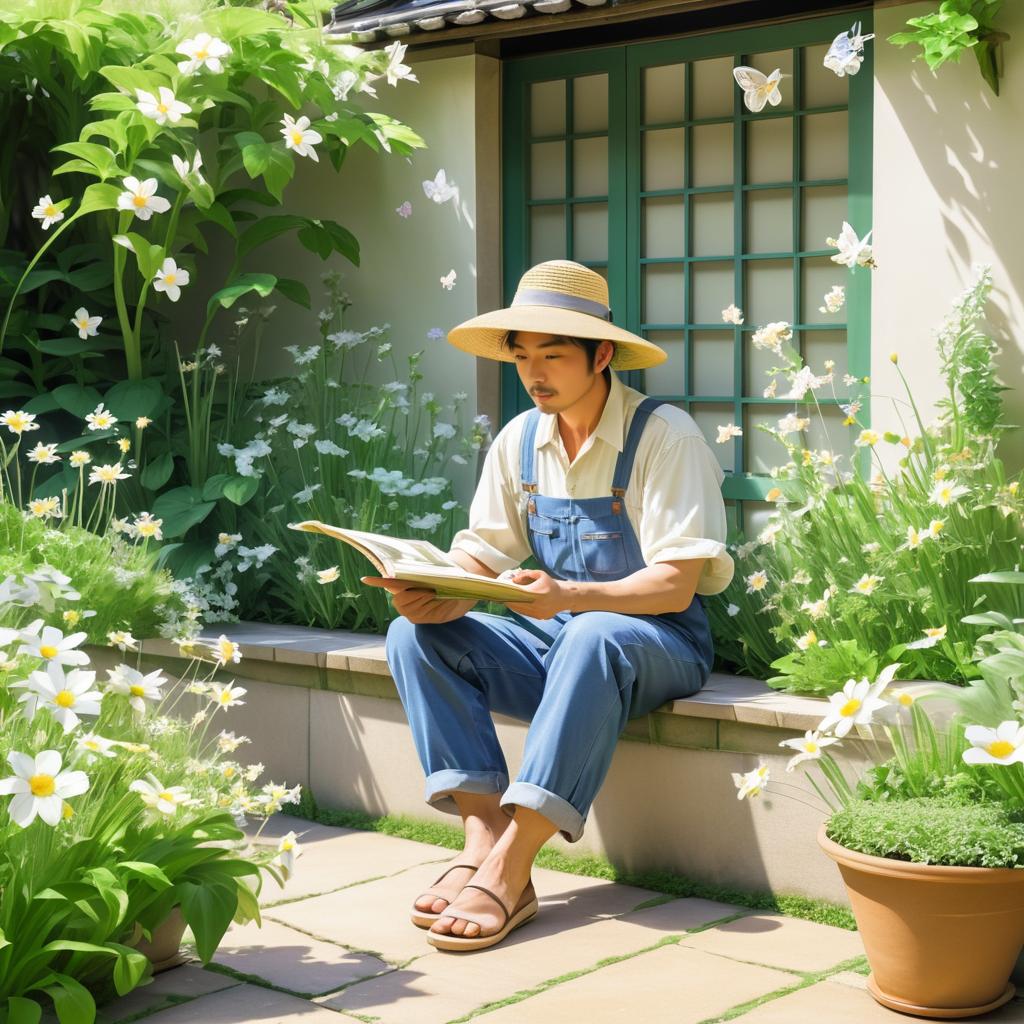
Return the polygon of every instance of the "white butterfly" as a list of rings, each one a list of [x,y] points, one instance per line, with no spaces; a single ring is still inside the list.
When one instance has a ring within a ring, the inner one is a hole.
[[[839,77],[856,74],[860,68],[863,58],[864,43],[875,37],[873,33],[866,35],[860,35],[861,22],[857,21],[850,30],[836,36],[823,60],[824,66],[835,73]]]
[[[838,239],[826,238],[826,244],[839,248],[839,252],[831,256],[831,261],[848,266],[851,270],[858,266],[865,266],[875,270],[877,265],[874,260],[871,247],[868,242],[873,230],[869,230],[863,238],[859,238],[854,230],[848,222],[843,221],[842,230]]]
[[[425,195],[438,204],[442,204],[457,196],[459,191],[456,185],[447,181],[445,169],[441,168],[437,173],[434,180],[424,180],[422,184]]]
[[[782,74],[778,67],[768,76],[753,67],[740,66],[733,69],[734,78],[744,91],[744,105],[753,112],[760,112],[768,102],[773,106],[777,106],[783,101],[779,89],[781,78],[792,76]]]
[[[455,269],[451,269],[448,274],[440,278],[440,284],[447,290],[451,291],[455,285],[456,279],[456,273]]]

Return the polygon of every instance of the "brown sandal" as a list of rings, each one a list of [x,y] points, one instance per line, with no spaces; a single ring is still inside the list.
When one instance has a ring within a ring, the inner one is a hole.
[[[492,892],[484,887],[469,883],[463,888],[473,888],[483,892],[494,900],[500,907],[504,915],[503,926],[495,933],[468,938],[461,936],[431,932],[427,934],[427,941],[437,948],[447,950],[474,950],[488,947],[500,942],[512,931],[536,916],[539,908],[536,892],[532,890],[532,878],[527,884],[514,910],[510,913],[501,900]],[[469,912],[451,911],[450,906],[437,917],[451,917],[483,925],[476,914]]]
[[[414,902],[411,917],[412,922],[419,927],[428,928],[443,915],[444,911],[437,913],[430,911],[423,911],[416,907]],[[438,878],[433,882],[432,886],[438,885],[451,871],[462,868],[476,872],[480,867],[466,864],[458,864],[450,867]],[[421,895],[433,895],[429,889]],[[445,899],[445,897],[435,896],[435,899]],[[449,905],[452,900],[448,900]]]

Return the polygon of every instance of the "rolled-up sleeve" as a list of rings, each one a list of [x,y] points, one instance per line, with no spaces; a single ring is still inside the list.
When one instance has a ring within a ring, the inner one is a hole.
[[[517,567],[530,555],[530,548],[525,529],[524,517],[518,503],[518,495],[508,463],[507,452],[509,437],[500,433],[487,452],[473,499],[470,506],[468,528],[458,531],[452,540],[451,550],[459,549],[466,552],[498,573]]]
[[[712,596],[726,589],[734,576],[734,561],[726,549],[727,519],[720,486],[725,475],[704,437],[684,436],[677,438],[659,451],[643,488],[639,536],[643,556],[648,565],[660,562],[705,558],[707,562],[696,587],[696,593]]]

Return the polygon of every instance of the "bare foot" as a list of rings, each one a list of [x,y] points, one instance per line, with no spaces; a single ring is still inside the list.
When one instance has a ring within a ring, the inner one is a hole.
[[[460,910],[480,917],[483,924],[449,916],[442,916],[431,926],[430,931],[436,934],[459,936],[474,938],[484,934],[492,934],[500,929],[504,922],[504,915],[491,897],[477,889],[463,888],[449,905],[452,911]],[[511,913],[528,888],[533,892],[529,871],[531,865],[526,865],[525,870],[496,863],[496,858],[488,857],[469,881],[492,891]]]
[[[474,876],[474,869],[466,867],[450,871],[441,882],[430,887],[429,891],[417,898],[414,904],[415,909],[425,913],[439,913],[454,900],[464,886]],[[489,853],[488,849],[464,850],[438,872],[439,876],[445,869],[458,865],[480,865]]]

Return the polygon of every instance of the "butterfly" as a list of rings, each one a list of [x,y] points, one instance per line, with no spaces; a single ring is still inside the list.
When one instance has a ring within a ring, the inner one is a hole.
[[[781,78],[792,76],[782,74],[778,67],[768,76],[753,67],[740,66],[733,69],[734,79],[744,90],[744,105],[753,112],[760,112],[767,102],[773,106],[777,106],[783,101],[779,89]]]
[[[408,201],[404,201],[400,206],[396,208],[395,212],[403,218],[408,218],[412,212],[412,204]]]
[[[827,244],[838,248],[839,252],[831,256],[831,261],[848,266],[851,270],[858,266],[864,266],[874,269],[878,266],[874,260],[871,247],[868,242],[873,230],[869,230],[863,238],[859,238],[854,230],[848,222],[843,221],[842,230],[838,239],[830,238],[825,239]]]
[[[434,180],[424,180],[422,184],[425,195],[438,204],[442,204],[458,196],[458,187],[453,183],[447,181],[445,169],[441,168],[437,173]]]
[[[440,278],[440,284],[447,290],[451,291],[455,285],[456,277],[456,273],[455,269],[451,269],[448,274]]]
[[[850,30],[836,36],[823,60],[824,66],[841,78],[848,74],[853,75],[857,73],[863,60],[863,48],[866,41],[874,38],[874,34],[860,35],[861,22],[857,21]]]

